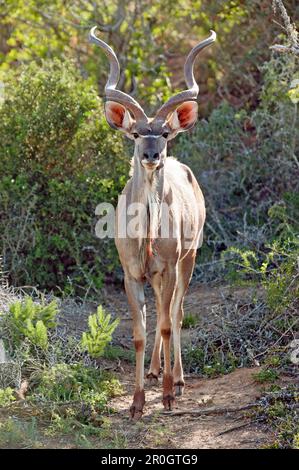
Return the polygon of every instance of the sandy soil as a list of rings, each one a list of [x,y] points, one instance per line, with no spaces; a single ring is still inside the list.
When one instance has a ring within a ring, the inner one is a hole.
[[[127,441],[127,446],[134,448],[203,448],[257,448],[267,444],[269,437],[266,432],[253,425],[249,425],[249,420],[244,411],[235,413],[225,412],[203,416],[198,416],[190,414],[176,416],[170,412],[164,412],[161,401],[162,385],[146,389],[146,406],[144,415],[141,422],[137,423],[130,421],[128,412],[134,387],[134,376],[127,369],[121,378],[126,391],[124,396],[114,399],[112,403],[117,412],[112,418],[113,422],[113,429],[117,432],[124,435]],[[195,377],[187,377],[184,396],[177,399],[174,412],[179,411],[204,410],[214,407],[224,409],[244,406],[255,402],[261,391],[251,375],[258,370],[243,368],[223,377],[199,380]],[[229,430],[239,426],[241,428],[228,432]]]
[[[123,386],[124,391],[123,395],[114,399],[111,404],[115,411],[106,417],[107,435],[102,441],[95,438],[89,439],[93,447],[132,448],[169,448],[173,449],[188,448],[256,448],[263,447],[271,440],[271,436],[260,426],[250,424],[249,416],[250,410],[230,412],[226,409],[243,407],[254,402],[262,394],[261,386],[254,379],[253,375],[259,368],[240,368],[229,374],[213,379],[203,379],[190,374],[185,377],[186,383],[184,396],[177,398],[173,412],[164,412],[162,402],[162,389],[161,378],[158,385],[151,388],[146,384],[146,405],[144,414],[140,422],[132,422],[129,417],[129,409],[133,395],[135,366],[130,362],[101,360],[101,365],[115,372]],[[227,286],[200,286],[194,283],[189,289],[185,302],[185,312],[195,315],[209,315],[213,306],[232,295],[250,296],[248,289],[233,289]],[[120,324],[114,335],[114,342],[125,349],[132,350],[132,323],[125,293],[120,287],[111,286],[106,288],[101,301],[108,311],[121,319]],[[68,331],[79,333],[85,329],[88,315],[95,310],[96,305],[86,305],[78,311],[71,301],[68,306],[64,304],[63,315],[63,322]],[[149,359],[155,331],[156,319],[153,293],[146,288],[147,308],[147,360]],[[37,445],[45,448],[72,448],[78,445],[66,435],[57,438],[43,436]],[[192,329],[183,330],[182,341],[184,347],[192,337]],[[201,414],[198,412],[215,407],[223,409],[221,413]],[[177,411],[185,414],[176,415]]]
[[[190,414],[190,410],[204,410],[211,407],[228,408],[241,407],[255,402],[261,393],[261,386],[254,381],[253,374],[257,372],[258,368],[244,368],[236,370],[231,374],[212,379],[200,379],[194,375],[187,375],[184,396],[177,399],[174,411],[187,411],[188,414],[178,415],[164,412],[162,404],[162,386],[161,382],[155,387],[146,386],[146,403],[145,412],[141,421],[137,424],[130,421],[128,412],[131,402],[134,386],[134,367],[120,362],[115,370],[125,389],[125,395],[113,400],[112,404],[118,413],[111,416],[114,431],[125,437],[128,447],[181,448],[257,448],[266,444],[270,436],[263,430],[251,425],[245,411],[234,413],[223,412],[219,414],[211,414],[204,416],[198,416]],[[190,288],[185,300],[185,312],[192,313],[196,315],[208,315],[212,305],[219,303],[224,296],[230,296],[232,291],[230,287],[223,287],[199,286],[194,284]],[[132,323],[124,291],[118,291],[116,296],[115,288],[108,288],[105,294],[105,304],[108,311],[116,313],[122,320],[115,335],[115,342],[126,348],[132,348]],[[147,357],[149,358],[154,337],[156,320],[153,294],[147,289],[147,330],[148,334]],[[183,345],[190,341],[191,330],[183,330]],[[224,432],[239,426],[241,428],[228,432]]]

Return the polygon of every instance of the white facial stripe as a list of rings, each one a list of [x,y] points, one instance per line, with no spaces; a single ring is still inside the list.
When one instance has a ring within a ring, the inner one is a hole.
[[[161,135],[140,135],[141,138],[147,138],[145,139],[150,138],[157,139],[163,136]]]

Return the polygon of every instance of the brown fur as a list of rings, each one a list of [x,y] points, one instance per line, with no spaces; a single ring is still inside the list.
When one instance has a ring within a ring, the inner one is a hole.
[[[155,177],[146,181],[147,173],[140,165],[139,161],[135,155],[133,174],[124,191],[127,206],[134,201],[142,201],[146,204],[151,200],[161,201],[170,207],[170,238],[151,237],[141,238],[115,238],[116,244],[125,274],[125,283],[128,299],[133,315],[136,350],[136,391],[143,389],[144,373],[143,367],[146,335],[145,328],[145,302],[143,288],[144,279],[147,278],[151,283],[155,292],[157,309],[157,329],[154,348],[148,377],[154,382],[153,378],[158,376],[161,364],[160,357],[162,340],[164,347],[164,359],[163,402],[165,409],[171,409],[174,401],[173,382],[179,385],[184,383],[180,346],[180,332],[183,313],[182,308],[183,298],[189,284],[193,269],[197,245],[202,239],[202,230],[205,217],[204,199],[197,182],[191,170],[174,159],[170,158],[165,158],[163,168],[155,171]],[[170,338],[173,332],[174,356],[174,366],[171,370]],[[177,238],[172,236],[173,221],[183,230]],[[191,234],[185,239],[183,229],[185,222],[190,226]],[[148,225],[153,223],[149,215],[151,211],[147,210]],[[150,225],[148,233],[159,232]],[[156,195],[148,196],[149,191],[156,191]],[[192,246],[183,246],[188,239]],[[132,415],[135,409],[135,401],[133,401]],[[153,222],[160,224],[159,217]]]
[[[121,130],[131,139],[135,140],[134,159],[130,180],[123,191],[124,198],[120,199],[116,214],[116,245],[125,275],[125,287],[133,318],[133,326],[136,351],[136,389],[131,410],[132,417],[139,416],[144,404],[144,359],[146,336],[146,313],[143,283],[146,278],[150,281],[155,292],[157,309],[157,326],[154,347],[149,374],[155,376],[159,372],[162,341],[163,336],[164,362],[164,389],[163,402],[166,409],[171,409],[173,398],[173,375],[176,382],[183,379],[183,372],[181,360],[180,331],[183,313],[182,303],[193,271],[196,248],[202,243],[203,226],[205,219],[205,209],[203,195],[190,169],[167,156],[167,142],[172,139],[180,132],[188,130],[195,124],[198,114],[198,105],[196,101],[198,89],[193,73],[194,61],[200,51],[214,42],[217,34],[212,31],[210,37],[202,41],[194,47],[187,57],[184,69],[185,78],[188,89],[169,99],[157,112],[154,118],[149,118],[135,99],[116,89],[120,72],[119,63],[110,46],[98,38],[93,27],[90,32],[90,40],[102,48],[110,61],[110,73],[105,89],[107,100],[105,104],[106,119],[112,128]],[[119,214],[122,221],[126,219],[126,229],[132,228],[127,218],[128,210],[139,202],[148,214],[138,214],[137,226],[144,228],[147,221],[147,233],[143,230],[133,234],[119,234]],[[172,327],[174,350],[174,368],[171,370],[170,337]],[[170,232],[166,236],[161,233],[169,225]],[[166,218],[166,205],[169,213]]]
[[[161,349],[163,341],[165,386],[163,386],[163,402],[166,409],[171,409],[174,398],[173,391],[173,382],[183,381],[183,374],[180,345],[180,333],[182,317],[182,302],[193,270],[196,249],[201,239],[205,215],[204,199],[195,177],[189,168],[171,157],[167,157],[167,141],[163,136],[164,131],[171,132],[173,136],[181,130],[191,126],[195,122],[197,114],[197,105],[191,102],[181,105],[166,123],[154,121],[140,122],[130,119],[127,112],[124,117],[123,131],[131,135],[137,135],[131,177],[123,191],[124,203],[117,207],[117,216],[116,230],[119,226],[117,217],[126,211],[127,228],[133,218],[133,223],[147,229],[126,238],[119,237],[117,230],[115,240],[121,263],[124,270],[126,291],[133,317],[134,338],[136,351],[136,392],[144,389],[144,361],[146,337],[145,302],[143,284],[145,279],[149,280],[155,292],[157,309],[157,328],[149,375],[154,377],[159,374]],[[141,205],[144,210],[138,213],[138,217],[129,214],[132,203]],[[171,369],[171,333],[173,333],[174,355],[174,367]],[[107,113],[114,110],[113,102],[106,109]],[[155,160],[150,161],[150,156],[159,155]],[[163,230],[169,226],[169,232],[164,235]],[[116,118],[118,124],[118,114]]]
[[[158,375],[157,375],[153,373],[149,373],[145,376],[149,379],[157,379],[158,381]]]
[[[134,343],[136,352],[142,351],[144,347],[144,341],[142,340],[135,340]]]
[[[176,382],[175,381],[174,386],[185,386],[185,382],[181,380],[180,380]]]
[[[163,395],[172,395],[173,393],[173,379],[172,375],[163,374]]]
[[[163,338],[170,338],[171,334],[171,329],[169,328],[165,329],[161,329],[161,334]]]

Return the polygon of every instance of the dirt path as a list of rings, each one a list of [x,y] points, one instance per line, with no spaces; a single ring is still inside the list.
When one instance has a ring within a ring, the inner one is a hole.
[[[113,400],[112,405],[117,413],[111,416],[113,428],[116,438],[121,439],[124,446],[136,448],[255,448],[263,446],[268,442],[269,436],[262,430],[253,425],[247,426],[249,420],[244,412],[213,414],[205,416],[195,416],[188,414],[177,416],[165,413],[161,402],[162,392],[161,378],[159,385],[153,388],[146,387],[146,406],[144,415],[141,421],[133,424],[129,419],[129,410],[134,388],[134,366],[126,363],[120,362],[116,368],[116,372],[125,390],[124,395]],[[200,379],[194,375],[187,376],[184,396],[177,399],[174,411],[191,410],[202,410],[213,407],[229,408],[234,407],[240,407],[254,402],[261,395],[261,386],[255,382],[253,375],[259,368],[241,368],[230,374],[213,379]],[[185,300],[185,312],[197,315],[208,315],[212,306],[231,294],[231,290],[228,286],[222,288],[192,285]],[[112,287],[105,292],[105,304],[108,311],[116,313],[122,319],[115,336],[116,343],[126,348],[132,347],[132,323],[125,294],[123,291],[116,293]],[[148,334],[147,359],[149,359],[155,330],[155,315],[154,300],[150,290],[147,290],[147,330]],[[192,334],[192,330],[183,330],[183,346],[188,343]],[[243,426],[233,431],[222,433],[236,426]]]
[[[134,375],[127,369],[121,379],[126,391],[123,396],[113,400],[112,405],[118,411],[112,418],[114,432],[125,437],[125,447],[141,448],[257,448],[266,444],[269,437],[263,430],[251,425],[223,434],[231,428],[248,424],[249,420],[244,416],[244,412],[215,414],[204,416],[193,416],[189,414],[178,416],[163,412],[161,400],[162,389],[161,384],[154,388],[146,388],[146,404],[145,413],[141,421],[133,424],[129,419],[128,410],[131,402],[134,385]],[[231,408],[244,406],[255,401],[261,391],[251,375],[258,370],[242,368],[228,375],[214,379],[205,379],[199,380],[195,377],[187,377],[185,395],[177,400],[174,411],[193,410],[204,410],[212,407]]]
[[[108,312],[120,319],[120,324],[113,336],[114,343],[129,353],[127,357],[116,359],[100,359],[100,366],[113,371],[123,386],[124,394],[112,400],[111,405],[114,411],[102,419],[99,437],[89,436],[85,440],[80,436],[70,436],[71,432],[68,428],[60,435],[51,437],[44,429],[34,428],[27,421],[28,415],[24,416],[24,424],[33,436],[25,444],[14,431],[9,431],[10,439],[19,439],[12,447],[18,447],[67,448],[87,447],[98,448],[168,448],[172,449],[195,448],[203,449],[214,448],[258,448],[268,445],[274,437],[261,426],[250,424],[250,409],[230,413],[226,409],[239,408],[256,402],[263,392],[264,387],[254,379],[254,375],[260,368],[240,368],[229,374],[212,379],[204,379],[194,374],[185,375],[186,386],[184,396],[178,398],[172,413],[164,412],[162,402],[162,388],[161,377],[156,387],[150,388],[146,383],[146,405],[144,414],[140,422],[132,422],[129,417],[129,410],[133,396],[135,367],[130,358],[134,354],[132,336],[132,322],[125,293],[119,286],[110,286],[105,289],[101,302]],[[199,285],[195,283],[190,288],[185,300],[185,314],[191,314],[198,317],[204,316],[215,329],[213,309],[226,300],[243,299],[246,306],[255,294],[248,288],[234,288],[227,286]],[[62,334],[81,334],[86,328],[88,315],[96,310],[97,303],[87,303],[80,305],[70,299],[62,304]],[[153,295],[150,289],[146,289],[147,309],[147,334],[146,369],[149,362],[156,328],[156,315]],[[196,329],[182,329],[182,348],[197,340]],[[222,409],[222,413],[197,414],[190,410],[203,411],[212,408]],[[0,422],[9,417],[9,410],[4,410]],[[280,377],[276,385],[283,385],[287,378]],[[8,444],[3,447],[11,448],[12,444]],[[177,416],[176,412],[187,412]]]

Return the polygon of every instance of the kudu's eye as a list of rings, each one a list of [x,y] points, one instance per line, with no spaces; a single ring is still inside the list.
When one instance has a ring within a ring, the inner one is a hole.
[[[169,133],[168,132],[164,132],[162,135],[165,139],[169,136]]]
[[[137,133],[133,133],[134,140],[135,138],[136,140],[139,136],[139,134]]]

